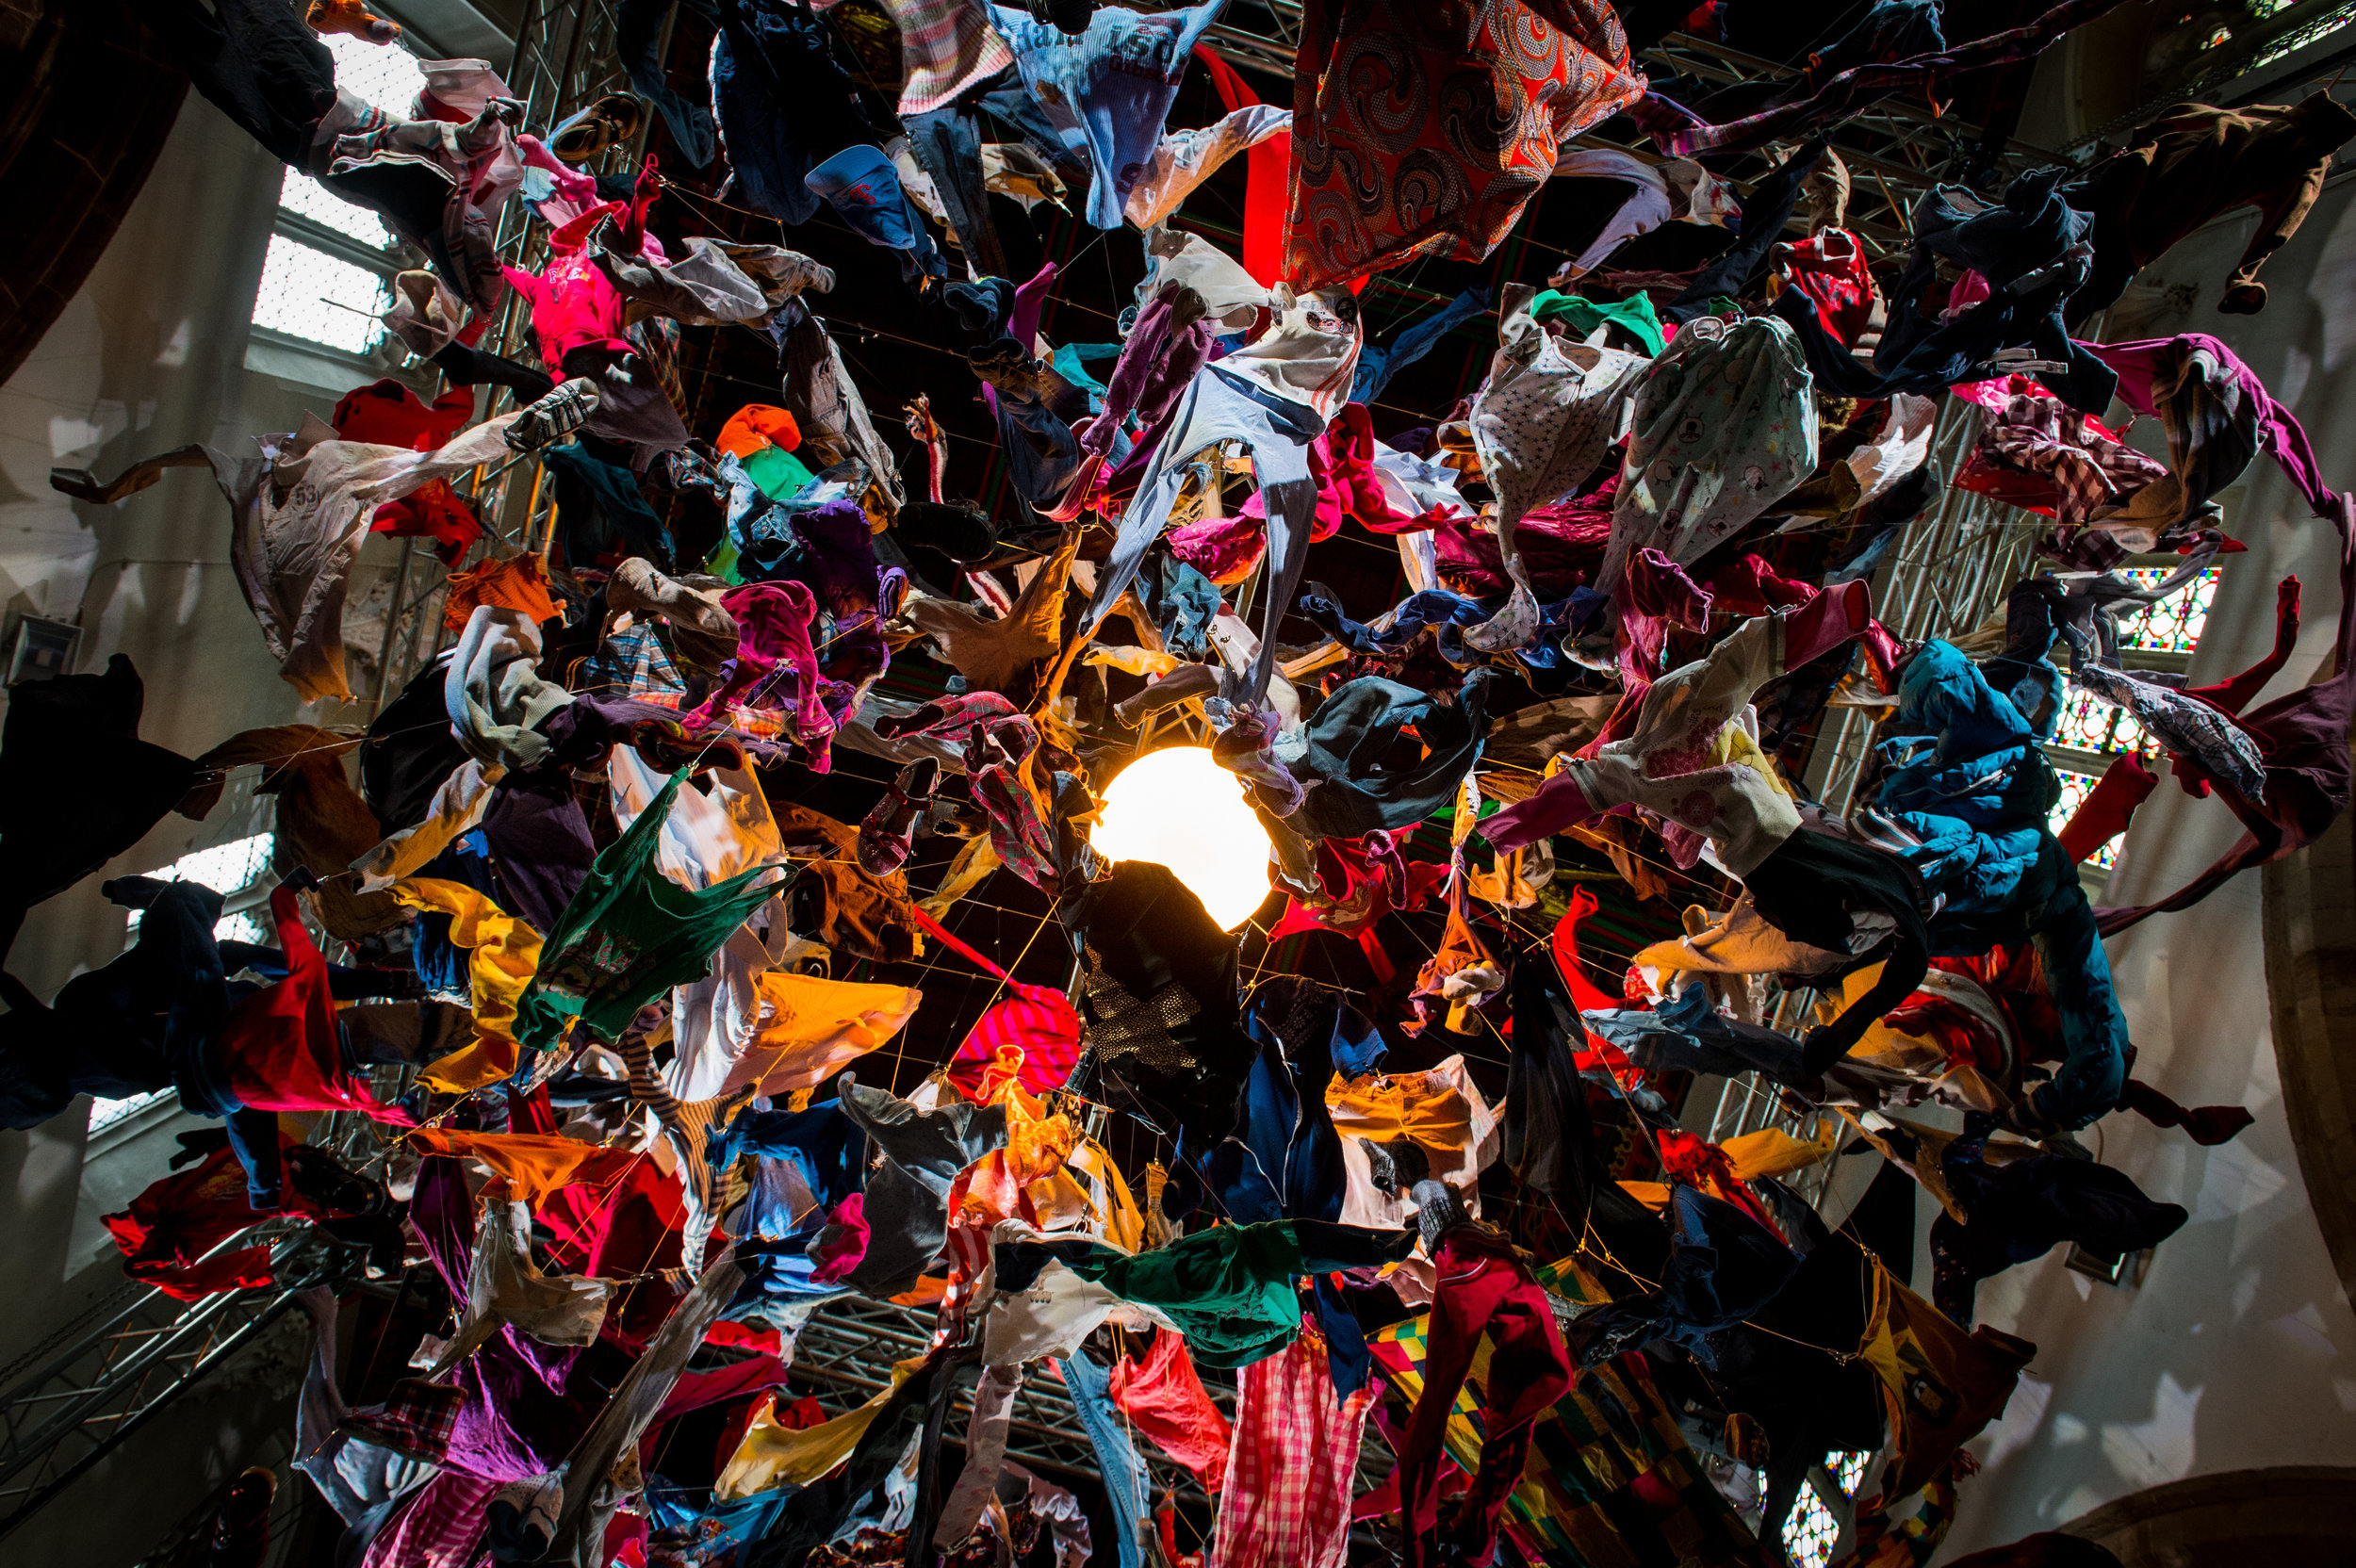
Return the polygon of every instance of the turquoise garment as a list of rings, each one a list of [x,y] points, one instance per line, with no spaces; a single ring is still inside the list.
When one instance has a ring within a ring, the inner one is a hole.
[[[1902,673],[1896,737],[1880,743],[1890,765],[1877,797],[1878,808],[1921,842],[1898,851],[1922,876],[1925,896],[1945,901],[1930,922],[1936,953],[1955,956],[1980,953],[2001,942],[2035,941],[2061,1024],[2064,1062],[2031,1101],[2040,1119],[2064,1128],[2083,1127],[2115,1107],[2124,1086],[2129,1036],[2096,924],[2074,864],[2046,825],[2060,786],[2032,726],[1970,659],[1945,641],[1932,640],[1914,655]]]
[[[1104,407],[1106,386],[1085,368],[1089,362],[1109,363],[1117,361],[1123,346],[1119,343],[1067,343],[1055,348],[1051,357],[1052,366],[1065,380],[1087,392],[1090,414],[1100,413]]]
[[[763,494],[776,500],[789,500],[798,496],[814,482],[814,475],[790,452],[779,447],[769,446],[742,458],[740,462],[746,475]]]
[[[1542,323],[1557,318],[1563,320],[1574,335],[1583,337],[1606,321],[1617,325],[1639,339],[1649,355],[1659,356],[1666,343],[1662,327],[1649,295],[1640,291],[1628,300],[1611,303],[1598,303],[1579,296],[1547,289],[1536,295],[1531,307],[1532,318]]]

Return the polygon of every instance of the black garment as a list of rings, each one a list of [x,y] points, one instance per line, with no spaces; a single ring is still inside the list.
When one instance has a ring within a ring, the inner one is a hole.
[[[1891,316],[1870,369],[1823,326],[1812,302],[1797,290],[1787,291],[1773,307],[1797,334],[1821,395],[1878,399],[1901,390],[1934,395],[1959,382],[1989,379],[2000,373],[1997,351],[2026,348],[2041,362],[2063,364],[2065,371],[2036,371],[2037,380],[2070,406],[2100,415],[2118,384],[2116,372],[2070,336],[2061,314],[2092,265],[2085,246],[2094,220],[2070,204],[2059,188],[2071,172],[2055,166],[2024,173],[2013,181],[2000,205],[1986,205],[1961,187],[1939,186],[1914,208],[1916,245],[1906,274],[1890,295]],[[1923,302],[1941,259],[1979,271],[1989,283],[1992,294],[1948,322],[1938,319],[1945,302],[1927,309]]]
[[[222,909],[222,895],[198,884],[126,876],[107,882],[104,890],[113,903],[144,911],[132,949],[109,963],[68,981],[46,1008],[16,979],[0,973],[0,997],[10,1008],[0,1020],[0,1125],[27,1129],[61,1113],[79,1093],[115,1100],[172,1087],[191,1114],[226,1118],[230,1142],[247,1172],[249,1201],[257,1212],[275,1212],[281,1200],[281,1165],[275,1116],[245,1109],[232,1093],[213,1053],[230,1004],[223,962],[212,934]]]
[[[565,563],[576,567],[592,564],[609,554],[643,557],[667,569],[673,558],[668,528],[646,500],[630,467],[593,453],[583,441],[544,450],[540,459],[553,477],[557,526]]]
[[[662,55],[663,26],[675,0],[620,0],[615,18],[615,53],[634,91],[650,102],[663,114],[678,151],[692,167],[704,170],[712,164],[715,148],[714,125],[708,105],[687,98],[671,88]],[[715,0],[683,0],[682,8],[715,24],[718,19]]]
[[[166,43],[200,92],[282,162],[300,169],[308,166],[316,124],[335,104],[334,56],[285,0],[216,0],[210,12],[193,0],[135,0],[136,9]]]
[[[413,971],[376,969],[333,964],[327,966],[331,996],[336,1001],[409,1000],[418,996],[417,976]],[[251,972],[271,981],[284,979],[290,971],[282,949],[239,941],[218,942],[218,949],[225,973]],[[261,988],[248,984],[231,986],[232,1001]]]
[[[453,385],[469,386],[491,384],[514,391],[519,404],[530,405],[555,389],[556,382],[547,371],[470,347],[453,342],[432,355],[431,360]]]
[[[1673,1187],[1671,1198],[1672,1243],[1660,1287],[1643,1296],[1614,1301],[1582,1316],[1567,1332],[1580,1367],[1589,1366],[1656,1338],[1670,1341],[1710,1368],[1718,1364],[1712,1335],[1743,1321],[1784,1288],[1800,1267],[1800,1260],[1772,1232],[1737,1207],[1681,1184]]]
[[[1318,706],[1305,725],[1306,752],[1291,770],[1316,778],[1296,819],[1305,836],[1356,838],[1374,828],[1409,828],[1449,804],[1462,778],[1478,760],[1487,729],[1486,699],[1489,672],[1485,667],[1470,671],[1458,692],[1438,695],[1369,676],[1343,683]],[[1416,735],[1401,734],[1411,725]]]
[[[66,890],[135,844],[191,789],[200,772],[191,760],[138,738],[144,687],[129,658],[118,652],[102,673],[24,682],[12,688],[4,727],[0,727],[0,954],[5,954],[29,907]]]
[[[792,0],[719,0],[719,30],[711,71],[715,113],[741,198],[749,205],[790,225],[810,222],[825,204],[803,181],[814,168],[843,147],[884,141],[836,55],[827,24],[815,11]]]
[[[1882,974],[1873,988],[1831,1022],[1810,1030],[1804,1039],[1807,1073],[1818,1075],[1850,1050],[1872,1023],[1899,1004],[1921,983],[1933,947],[1915,876],[1905,861],[1884,851],[1803,827],[1791,835],[1742,880],[1760,917],[1795,939],[1836,953],[1847,952],[1855,927],[1851,911],[1879,911],[1894,919],[1896,931],[1849,968],[1883,960]]]
[[[1800,197],[1802,185],[1823,160],[1829,143],[1820,136],[1801,147],[1792,157],[1759,182],[1742,204],[1742,220],[1732,246],[1702,271],[1661,314],[1664,321],[1681,323],[1714,313],[1713,299],[1740,297],[1765,267],[1772,248],[1783,239],[1785,227]]]
[[[556,921],[584,881],[597,854],[585,814],[575,795],[569,768],[546,763],[508,774],[496,784],[480,826],[507,899],[501,906],[545,935],[553,930]]]
[[[360,793],[386,834],[401,832],[424,821],[433,799],[445,781],[468,760],[450,726],[444,690],[450,656],[439,655],[406,683],[399,694],[378,711],[359,750]]]
[[[1067,925],[1078,940],[1086,961],[1079,1004],[1090,1028],[1092,1059],[1100,1074],[1126,1093],[1148,1123],[1174,1135],[1183,1128],[1196,1146],[1224,1138],[1235,1126],[1242,1086],[1256,1052],[1238,1025],[1238,942],[1214,924],[1198,899],[1164,865],[1135,859],[1119,863],[1109,877],[1089,883],[1062,906]]]
[[[1325,1102],[1326,1088],[1336,1073],[1335,1047],[1353,1052],[1370,1037],[1381,1043],[1369,1021],[1333,989],[1295,976],[1282,974],[1256,987],[1243,1019],[1247,1034],[1259,1052],[1243,1086],[1241,1124],[1228,1139],[1211,1148],[1202,1166],[1229,1219],[1241,1223],[1285,1219],[1340,1220],[1348,1181],[1341,1138]],[[1364,1386],[1372,1364],[1361,1328],[1337,1287],[1321,1278],[1313,1288],[1314,1310],[1328,1342],[1334,1385],[1344,1396]]]
[[[1521,1184],[1553,1200],[1569,1225],[1578,1230],[1602,1188],[1614,1184],[1596,1147],[1584,1082],[1574,1058],[1572,1040],[1584,1036],[1551,954],[1540,951],[1522,954],[1515,961],[1502,1153],[1504,1163]]]
[[[1880,1382],[1866,1364],[1835,1359],[1857,1346],[1866,1327],[1872,1263],[1848,1235],[1839,1234],[1808,1250],[1788,1282],[1743,1322],[1722,1331],[1712,1339],[1718,1360],[1707,1385],[1724,1408],[1757,1419],[1767,1440],[1766,1518],[1787,1518],[1808,1468],[1829,1450],[1871,1450],[1880,1446],[1883,1426]],[[1912,1180],[1890,1166],[1909,1189]],[[1910,1262],[1913,1238],[1908,1233],[1906,1249]]]
[[[1931,1225],[1934,1304],[1960,1326],[1972,1324],[1977,1282],[2041,1255],[2062,1242],[2073,1242],[2106,1262],[2158,1244],[2187,1223],[2188,1212],[2178,1204],[2152,1202],[2123,1171],[2063,1154],[2043,1154],[1997,1166],[1983,1161],[1988,1128],[1983,1126],[1949,1143],[1941,1157],[1941,1169],[1951,1193],[1970,1217],[1962,1224],[1943,1210]]]

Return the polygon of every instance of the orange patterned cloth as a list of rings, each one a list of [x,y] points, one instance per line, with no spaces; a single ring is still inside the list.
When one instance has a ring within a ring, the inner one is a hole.
[[[538,625],[557,616],[558,611],[550,594],[545,564],[536,554],[526,553],[508,560],[488,559],[470,568],[450,574],[444,623],[450,630],[463,630],[477,605],[520,610]]]
[[[1298,57],[1293,124],[1293,200],[1284,237],[1289,280],[1298,291],[1325,286],[1430,256],[1480,261],[1502,240],[1525,204],[1551,176],[1559,145],[1643,97],[1646,82],[1631,70],[1626,34],[1607,0],[1307,0]]]

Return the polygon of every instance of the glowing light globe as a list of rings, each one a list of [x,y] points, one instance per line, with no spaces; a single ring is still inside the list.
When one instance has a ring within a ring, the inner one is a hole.
[[[1255,910],[1268,895],[1270,839],[1245,797],[1242,779],[1216,763],[1208,747],[1184,746],[1158,749],[1126,765],[1104,791],[1100,819],[1090,837],[1094,848],[1112,860],[1149,860],[1165,866],[1200,899],[1213,921],[1223,929],[1233,929]]]

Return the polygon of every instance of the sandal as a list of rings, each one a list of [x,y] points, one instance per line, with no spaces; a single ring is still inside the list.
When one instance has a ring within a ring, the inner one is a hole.
[[[871,874],[881,879],[898,872],[909,858],[917,827],[924,818],[940,780],[941,765],[937,758],[924,757],[903,768],[890,791],[863,821],[859,828],[857,853],[859,865]]]
[[[558,123],[545,142],[555,157],[569,163],[581,163],[609,149],[634,139],[646,123],[646,106],[632,95],[609,94]]]

